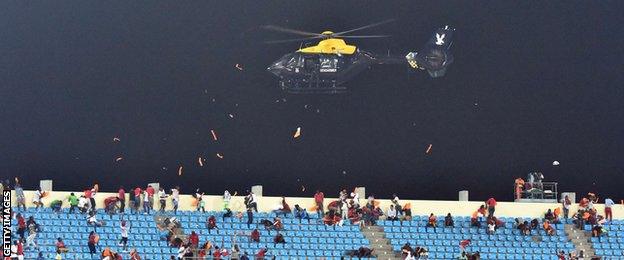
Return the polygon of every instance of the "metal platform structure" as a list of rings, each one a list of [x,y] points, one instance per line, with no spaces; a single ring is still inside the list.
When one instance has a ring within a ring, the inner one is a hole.
[[[556,203],[559,201],[558,198],[557,182],[543,182],[539,181],[539,182],[526,183],[526,187],[529,189],[524,189],[520,194],[520,198],[517,198],[515,192],[515,184],[514,187],[514,197],[516,197],[515,202],[521,202],[544,203]]]

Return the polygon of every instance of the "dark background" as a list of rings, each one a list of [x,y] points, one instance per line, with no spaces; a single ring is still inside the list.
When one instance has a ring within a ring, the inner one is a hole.
[[[241,192],[254,184],[263,184],[266,195],[311,196],[317,187],[335,197],[339,188],[361,185],[380,197],[388,197],[395,192],[402,198],[427,199],[456,199],[458,190],[469,189],[473,200],[495,196],[500,200],[511,200],[513,179],[534,170],[543,171],[547,181],[559,181],[560,191],[595,192],[602,197],[622,198],[624,175],[624,112],[622,82],[624,25],[622,1],[530,1],[429,2],[399,1],[385,2],[219,1],[162,2],[58,1],[41,2],[5,1],[0,9],[0,175],[7,180],[19,175],[25,188],[34,188],[40,178],[52,178],[56,190],[79,190],[97,182],[106,191],[158,181],[167,187],[179,184],[185,193],[199,187],[211,194],[220,194],[225,189]],[[453,50],[456,60],[444,78],[432,79],[425,73],[408,74],[403,66],[374,67],[347,84],[351,92],[343,95],[289,95],[277,88],[277,80],[264,70],[271,62],[299,47],[299,43],[268,45],[262,41],[284,39],[292,36],[258,30],[259,25],[272,24],[316,32],[327,30],[341,31],[395,17],[397,21],[360,33],[393,35],[391,39],[349,40],[364,50],[402,55],[421,47],[436,27],[449,24],[457,28]],[[302,126],[302,138],[292,139],[296,127]],[[203,168],[197,164],[198,155],[207,159]],[[215,129],[220,140],[212,141],[210,129]],[[424,153],[429,143],[433,145],[430,155]],[[244,71],[236,70],[235,63],[243,64]],[[183,175],[178,177],[178,166],[184,166]],[[226,157],[221,160],[215,157],[217,151]],[[554,159],[562,165],[552,166]]]

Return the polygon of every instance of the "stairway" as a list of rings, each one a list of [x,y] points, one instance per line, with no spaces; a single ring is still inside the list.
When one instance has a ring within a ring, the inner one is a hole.
[[[578,255],[580,251],[584,251],[584,257],[588,258],[595,255],[595,251],[592,244],[590,239],[591,237],[591,232],[577,229],[573,224],[565,224],[564,229],[567,236],[575,246],[577,254]]]
[[[389,240],[385,236],[383,227],[377,226],[369,226],[361,228],[361,232],[364,234],[365,238],[369,240],[370,244],[369,248],[374,249],[373,254],[377,256],[378,259],[383,260],[397,260],[402,259],[397,252],[394,252]]]

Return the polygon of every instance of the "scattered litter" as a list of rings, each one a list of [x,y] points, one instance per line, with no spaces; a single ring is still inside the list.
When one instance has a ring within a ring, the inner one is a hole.
[[[237,63],[235,66],[238,70],[243,71],[243,69],[242,65],[241,65]]]
[[[280,101],[278,98],[275,102],[275,103],[279,103]]]
[[[342,173],[344,175],[348,174],[347,173],[347,172],[343,170]]]
[[[214,130],[210,129],[212,130],[210,130],[213,137],[213,140],[216,141],[218,140],[217,136]]]
[[[301,133],[301,127],[298,127],[296,131],[293,136],[293,138],[297,138],[300,137]]]
[[[165,167],[160,168],[163,170],[167,170],[167,168]]]
[[[227,115],[231,118],[234,118],[234,115],[233,114],[229,114]]]
[[[219,153],[216,153],[216,155],[219,159],[223,159],[225,157]]]
[[[430,154],[430,152],[432,148],[432,144],[429,144],[428,148],[426,149],[425,154]]]
[[[286,98],[282,98],[282,101],[285,102],[288,100]]]
[[[235,106],[238,107],[240,105],[237,103],[235,103]]]
[[[201,168],[202,167],[204,166],[202,160],[204,160],[200,157],[198,158],[198,162]]]
[[[182,174],[183,166],[180,166],[178,170],[178,175],[181,176]]]
[[[115,161],[118,162],[124,159],[122,157],[118,157],[118,159],[117,157]]]
[[[300,191],[305,192],[306,189],[305,186],[302,185],[301,188],[302,190]]]
[[[120,138],[116,137],[114,137],[113,140],[115,142],[120,142]]]
[[[212,102],[216,102],[216,99],[214,98],[212,98]]]
[[[560,162],[558,161],[553,161],[552,165],[555,166],[561,165],[560,164]]]

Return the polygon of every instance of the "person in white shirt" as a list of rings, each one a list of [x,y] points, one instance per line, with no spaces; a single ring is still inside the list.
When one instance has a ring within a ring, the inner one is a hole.
[[[92,225],[94,227],[94,231],[97,232],[97,227],[103,226],[104,224],[104,222],[103,221],[99,221],[97,220],[95,212],[92,211],[87,219],[87,223],[88,225]]]
[[[183,245],[182,244],[178,250],[178,256],[177,254],[178,259],[183,259],[187,251],[187,248]]]
[[[171,194],[173,206],[174,212],[174,214],[177,214],[177,212],[179,201],[179,188],[177,185],[175,188],[171,189]]]
[[[399,220],[397,216],[397,214],[396,207],[394,205],[390,205],[387,212],[387,220],[396,221],[394,220]]]
[[[229,207],[229,203],[231,199],[231,195],[228,190],[225,190],[223,197],[224,209],[228,208]]]
[[[162,213],[166,212],[165,211],[166,205],[166,200],[168,196],[164,190],[165,189],[161,187],[162,188],[159,188],[158,194],[160,205],[160,209],[158,210]]]
[[[83,213],[86,213],[89,209],[88,207],[89,203],[85,196],[80,196],[79,200],[78,205],[79,210]]]
[[[39,210],[40,207],[43,207],[43,204],[41,199],[43,194],[43,193],[40,188],[36,190],[33,195],[33,199],[32,203],[36,205],[36,209]]]
[[[351,195],[353,203],[355,208],[359,208],[359,194],[355,192],[353,192],[349,195]]]
[[[127,251],[128,235],[130,228],[129,224],[124,220],[122,220],[120,224],[121,232],[121,239],[119,245],[120,246],[124,245],[123,246],[123,251],[125,252]]]
[[[341,214],[342,212],[341,216],[343,220],[348,218],[348,206],[346,202],[342,202],[341,209]]]
[[[488,222],[488,234],[491,235],[495,234],[495,228],[496,226],[494,222],[492,220],[489,224]]]
[[[251,191],[249,196],[248,207],[250,208],[254,208],[252,209],[256,212],[258,212],[257,207],[257,200],[256,195],[252,192]]]
[[[144,190],[142,194],[143,196],[143,202],[144,214],[149,214],[150,212],[149,194],[148,194],[147,190]]]
[[[609,198],[606,198],[605,201],[605,219],[607,219],[610,221],[612,221],[612,206],[615,204],[613,200]]]

